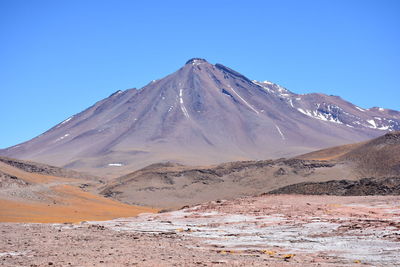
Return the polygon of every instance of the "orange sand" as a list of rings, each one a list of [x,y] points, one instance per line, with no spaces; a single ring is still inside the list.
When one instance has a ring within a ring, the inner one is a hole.
[[[131,217],[143,213],[156,212],[156,209],[136,206],[132,206],[115,201],[83,191],[79,188],[68,185],[61,185],[53,188],[55,192],[60,193],[54,199],[57,204],[50,204],[35,202],[20,202],[8,200],[0,200],[0,222],[23,222],[46,223],[62,223],[66,222],[73,223],[92,220],[107,220],[122,217]]]
[[[36,201],[12,199],[0,199],[0,222],[22,222],[45,223],[61,223],[68,222],[73,223],[90,220],[107,220],[122,217],[130,217],[138,215],[139,213],[156,212],[157,210],[151,208],[127,205],[107,198],[84,191],[79,188],[72,185],[68,185],[65,183],[77,183],[84,182],[78,179],[57,177],[49,175],[36,173],[30,173],[4,163],[0,162],[0,169],[1,171],[17,177],[33,185],[40,184],[49,186],[50,192],[43,193],[32,187],[32,193],[40,195],[46,200],[41,202]],[[53,186],[50,184],[59,184]]]

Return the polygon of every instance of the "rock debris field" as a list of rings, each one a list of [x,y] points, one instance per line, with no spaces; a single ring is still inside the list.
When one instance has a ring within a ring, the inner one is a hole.
[[[97,222],[84,222],[77,224],[48,224],[0,223],[0,265],[5,266],[190,266],[359,266],[400,266],[400,196],[365,196],[359,197],[325,196],[275,195],[258,196],[227,201],[221,200],[185,208],[177,211],[153,214],[142,214],[136,217]]]

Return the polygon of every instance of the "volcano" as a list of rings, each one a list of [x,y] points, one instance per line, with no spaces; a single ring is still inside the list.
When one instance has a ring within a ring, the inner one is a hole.
[[[72,116],[40,135],[26,142],[0,151],[1,155],[22,159],[28,159],[53,165],[66,167],[111,177],[123,174],[156,162],[173,162],[194,165],[214,164],[228,161],[247,160],[287,157],[305,153],[318,149],[362,141],[382,135],[386,131],[400,130],[400,112],[381,108],[362,109],[338,97],[315,93],[302,95],[296,94],[272,82],[260,82],[249,79],[243,75],[221,64],[210,64],[205,59],[193,58],[178,70],[162,79],[153,81],[139,90],[133,89],[118,91],[78,114]]]

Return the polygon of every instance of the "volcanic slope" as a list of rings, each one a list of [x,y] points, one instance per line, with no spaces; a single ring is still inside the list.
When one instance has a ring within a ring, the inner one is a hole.
[[[155,164],[121,177],[109,183],[102,189],[101,194],[131,204],[149,205],[164,208],[175,208],[181,205],[190,205],[212,200],[225,199],[233,199],[238,197],[255,195],[272,191],[274,193],[299,193],[344,195],[365,194],[400,194],[399,188],[400,182],[400,132],[392,132],[366,142],[331,148],[300,156],[296,158],[258,161],[245,161],[226,163],[214,166],[202,167],[196,167],[184,166],[170,163],[164,164]],[[325,159],[329,155],[331,160],[320,160]]]
[[[345,162],[351,167],[353,175],[360,177],[367,177],[356,181],[351,181],[346,177],[342,180],[336,180],[321,182],[304,182],[286,186],[271,191],[272,194],[300,194],[333,195],[400,195],[400,131],[388,133],[378,138],[369,141],[351,145],[339,146],[310,153],[297,157],[303,160],[313,160],[330,159],[330,162]]]
[[[77,222],[87,220],[105,220],[122,217],[130,217],[145,212],[154,212],[155,210],[151,208],[130,206],[83,190],[92,183],[96,184],[99,182],[97,178],[92,176],[33,162],[20,161],[15,159],[7,158],[0,158],[0,222],[31,222],[52,223]]]
[[[330,159],[331,161],[342,162],[346,162],[352,165],[354,170],[359,176],[370,177],[400,176],[400,131],[394,131],[369,141],[351,145],[340,146],[309,153],[298,157],[297,158],[305,160],[317,160]]]
[[[362,141],[381,135],[383,131],[400,130],[400,112],[380,108],[362,109],[336,96],[317,94],[297,95],[278,85],[270,82],[253,81],[239,73],[221,64],[211,64],[203,59],[195,58],[190,60],[176,72],[162,79],[154,81],[139,90],[133,89],[118,91],[82,112],[67,119],[36,138],[26,142],[0,151],[1,155],[30,160],[76,169],[107,177],[115,177],[157,162],[173,162],[194,165],[207,165],[230,161],[247,160],[288,157],[327,147]]]
[[[101,189],[100,193],[106,197],[110,197],[122,202],[135,205],[153,206],[160,208],[179,208],[185,205],[193,205],[213,200],[226,199],[234,199],[239,197],[257,195],[288,185],[303,182],[315,182],[342,179],[343,175],[350,178],[351,170],[346,164],[332,164],[328,162],[291,159],[282,159],[278,160],[252,161],[243,161],[219,164],[215,166],[192,167],[169,163],[161,164],[155,164],[121,177],[109,183]],[[352,175],[353,180],[358,178]]]

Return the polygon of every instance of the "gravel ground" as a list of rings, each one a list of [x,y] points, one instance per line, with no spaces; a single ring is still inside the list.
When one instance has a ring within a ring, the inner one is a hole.
[[[0,265],[5,266],[146,266],[338,266],[400,266],[400,197],[388,196],[376,196],[360,197],[267,195],[262,197],[244,198],[231,201],[217,201],[191,207],[177,211],[155,214],[143,214],[137,217],[98,222],[85,222],[78,224],[36,224],[4,223],[0,224]]]

